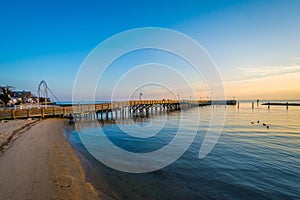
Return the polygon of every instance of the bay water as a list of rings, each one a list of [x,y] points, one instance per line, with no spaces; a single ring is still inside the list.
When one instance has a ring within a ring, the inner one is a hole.
[[[196,126],[197,130],[194,140],[181,157],[166,167],[152,172],[144,173],[129,173],[116,170],[105,165],[92,156],[82,142],[76,129],[72,126],[66,125],[65,132],[67,139],[75,149],[82,162],[88,179],[98,190],[114,199],[300,199],[300,107],[289,106],[288,110],[283,106],[273,106],[269,109],[262,105],[255,105],[253,110],[251,101],[241,101],[239,107],[233,106],[216,105],[171,112],[159,115],[152,115],[148,118],[137,120],[128,119],[133,123],[106,123],[101,123],[101,128],[108,138],[117,146],[127,151],[144,153],[159,149],[169,144],[178,129],[180,120],[184,117],[189,121],[181,126],[187,135],[191,130],[191,126]],[[208,129],[213,109],[226,111],[225,121],[222,132],[214,148],[206,157],[199,159],[199,151]],[[134,129],[135,126],[151,127],[163,121],[164,125],[157,135],[150,137],[138,138],[124,133],[122,127]],[[200,124],[196,123],[195,114],[200,114]],[[86,123],[86,128],[95,129]],[[115,155],[110,155],[113,160]],[[100,144],[103,141],[96,141]]]

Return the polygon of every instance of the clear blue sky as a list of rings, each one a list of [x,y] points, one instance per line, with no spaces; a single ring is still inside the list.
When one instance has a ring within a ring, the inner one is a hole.
[[[215,1],[157,1],[55,1],[12,1],[0,1],[0,85],[12,85],[21,90],[30,90],[36,92],[38,84],[41,80],[46,80],[49,86],[61,100],[71,100],[73,83],[77,72],[83,60],[92,49],[102,41],[115,34],[129,29],[143,27],[162,27],[177,30],[195,39],[205,48],[215,62],[222,75],[229,94],[242,98],[255,98],[260,95],[264,99],[263,91],[257,91],[258,84],[264,84],[266,88],[274,98],[281,98],[275,95],[279,92],[287,98],[300,98],[300,83],[298,79],[300,72],[300,1],[296,0],[280,1],[276,0],[250,1],[225,0]],[[274,83],[283,80],[290,80],[284,87],[273,88]],[[250,88],[248,94],[244,92],[246,88]]]

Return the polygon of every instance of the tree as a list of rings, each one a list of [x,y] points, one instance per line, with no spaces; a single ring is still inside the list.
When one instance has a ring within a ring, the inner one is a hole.
[[[0,91],[1,89],[0,93],[1,91],[0,97],[1,101],[3,101],[5,106],[7,106],[7,105],[11,99],[11,88],[14,88],[11,86],[5,85],[7,86],[0,86]]]

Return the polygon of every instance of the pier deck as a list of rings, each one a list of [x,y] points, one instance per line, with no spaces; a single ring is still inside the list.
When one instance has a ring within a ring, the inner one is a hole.
[[[100,120],[116,117],[120,117],[137,116],[145,114],[152,112],[170,111],[183,109],[198,106],[205,106],[213,104],[213,102],[206,100],[164,100],[143,100],[141,101],[121,101],[108,103],[90,104],[75,104],[39,106],[37,104],[35,107],[24,109],[8,109],[0,110],[0,120],[7,119],[30,118],[38,118],[57,117],[84,118],[91,117],[96,118]],[[235,102],[229,101],[224,101],[227,105],[231,105]]]

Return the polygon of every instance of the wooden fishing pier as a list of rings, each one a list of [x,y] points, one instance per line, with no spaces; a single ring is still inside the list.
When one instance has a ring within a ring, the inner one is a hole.
[[[269,103],[264,103],[261,105],[267,105],[269,110],[271,106],[285,106],[286,108],[287,111],[289,107],[290,106],[300,106],[300,104],[298,103],[290,103],[288,102],[284,103],[280,103],[272,102],[274,103],[267,102]]]
[[[207,100],[146,100],[136,101],[122,101],[106,103],[88,104],[75,104],[53,105],[42,106],[38,105],[34,105],[33,107],[25,109],[6,109],[0,110],[0,120],[9,119],[32,118],[38,118],[61,117],[71,118],[76,120],[85,119],[90,119],[105,120],[121,118],[122,119],[132,117],[142,117],[151,114],[166,112],[177,111],[182,109],[186,109],[197,106],[205,106],[214,104],[214,102]],[[230,105],[237,103],[232,100],[229,101],[224,101],[225,104]]]

